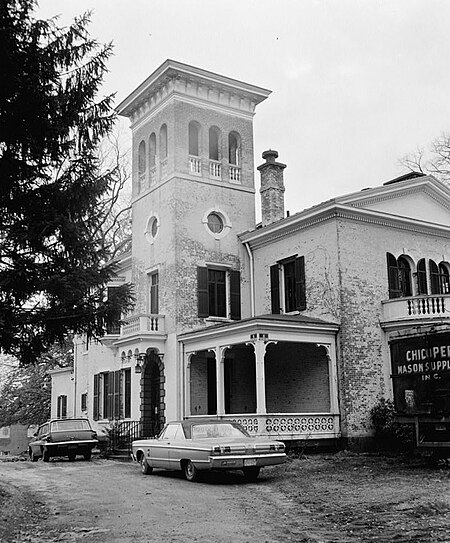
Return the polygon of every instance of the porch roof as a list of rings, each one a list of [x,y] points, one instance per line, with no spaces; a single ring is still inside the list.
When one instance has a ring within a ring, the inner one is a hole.
[[[320,336],[335,336],[339,329],[339,324],[300,314],[293,315],[267,314],[231,322],[221,323],[217,323],[211,326],[201,328],[185,333],[179,335],[178,340],[186,344],[201,341],[210,341],[214,339],[222,342],[226,341],[235,342],[243,340],[248,334],[265,333],[270,333],[271,339],[286,340],[293,340],[292,334],[295,334],[296,341],[317,338]]]

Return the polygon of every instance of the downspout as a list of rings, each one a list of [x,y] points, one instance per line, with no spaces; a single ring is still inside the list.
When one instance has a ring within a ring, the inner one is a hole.
[[[250,269],[250,298],[251,317],[255,317],[255,307],[254,284],[254,258],[248,242],[244,242],[244,245],[247,251],[249,257]]]

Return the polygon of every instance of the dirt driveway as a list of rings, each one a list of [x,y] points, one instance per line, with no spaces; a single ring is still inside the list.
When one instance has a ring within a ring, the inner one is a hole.
[[[0,541],[7,543],[38,542],[137,542],[265,543],[292,541],[298,543],[450,543],[450,468],[431,468],[421,461],[374,455],[360,455],[343,452],[332,455],[321,454],[289,458],[285,465],[264,469],[256,484],[246,484],[240,474],[206,474],[199,483],[188,483],[177,473],[158,471],[149,476],[141,475],[136,464],[96,459],[90,462],[53,459],[50,463],[0,462]]]
[[[206,474],[199,483],[188,483],[177,473],[158,471],[149,476],[142,475],[137,464],[95,459],[90,462],[79,460],[71,463],[63,459],[53,459],[49,463],[13,462],[0,462],[0,486],[10,494],[6,507],[0,509],[0,541],[15,542],[31,541],[36,542],[64,541],[113,542],[268,542],[283,540],[274,519],[280,520],[289,507],[287,499],[271,488],[272,472],[268,468],[258,484],[246,484],[240,474]],[[19,529],[13,534],[14,527]]]

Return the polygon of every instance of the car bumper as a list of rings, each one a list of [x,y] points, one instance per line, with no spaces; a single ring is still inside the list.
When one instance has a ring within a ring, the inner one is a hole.
[[[50,453],[55,456],[59,454],[63,455],[70,451],[80,451],[80,454],[87,451],[91,451],[99,442],[96,440],[90,440],[86,441],[71,441],[51,443],[47,443],[45,446]]]
[[[259,455],[238,455],[240,456],[225,455],[209,456],[209,469],[242,469],[246,467],[261,467],[280,464],[284,463],[286,460],[286,455],[283,453],[273,453],[275,454]],[[201,470],[207,466],[199,466]]]

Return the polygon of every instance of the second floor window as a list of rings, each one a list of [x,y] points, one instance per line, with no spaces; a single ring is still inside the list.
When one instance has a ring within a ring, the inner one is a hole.
[[[59,395],[57,399],[57,418],[66,418],[67,416],[67,396],[65,395]]]
[[[271,310],[273,314],[286,313],[305,310],[306,305],[305,268],[304,255],[283,260],[270,267],[271,297]]]
[[[412,295],[411,270],[408,260],[402,256],[397,259],[391,254],[387,253],[388,278],[389,290],[389,298],[407,297]]]
[[[159,314],[159,276],[158,272],[155,272],[148,275],[148,310],[150,314]]]
[[[442,262],[438,265],[432,260],[429,261],[430,268],[431,290],[431,294],[450,294],[450,275],[449,271],[446,266]]]
[[[197,267],[198,293],[198,317],[214,317],[229,318],[233,320],[238,320],[241,318],[240,303],[240,272],[235,270],[226,270],[207,267]]]

